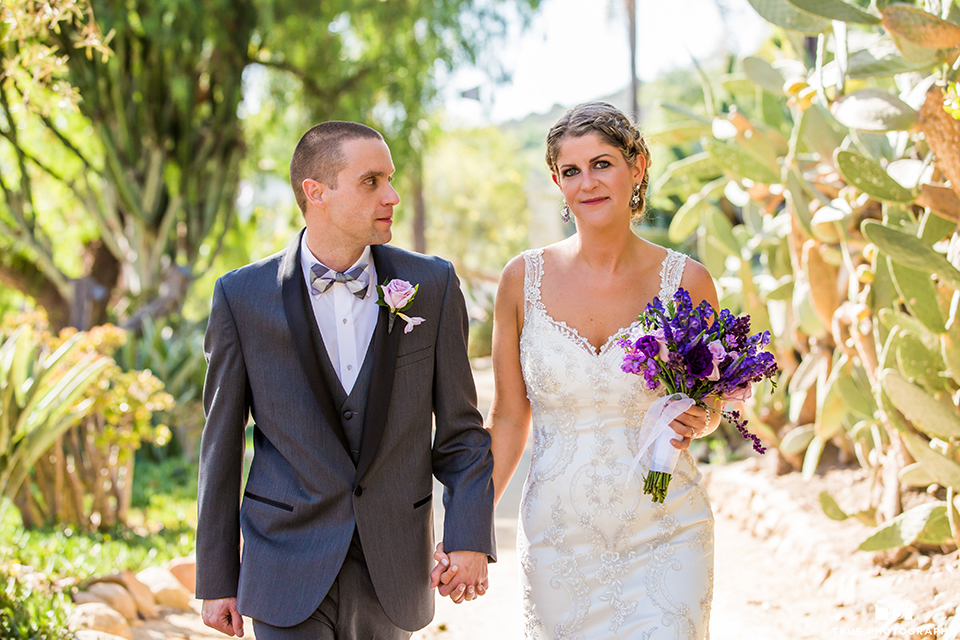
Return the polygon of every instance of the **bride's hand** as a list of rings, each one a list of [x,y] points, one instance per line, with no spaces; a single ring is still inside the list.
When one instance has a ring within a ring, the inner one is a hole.
[[[675,448],[683,450],[688,448],[693,439],[699,437],[707,430],[711,417],[705,409],[697,405],[693,405],[683,413],[671,422],[671,427],[681,438],[680,440],[672,439],[671,442]]]

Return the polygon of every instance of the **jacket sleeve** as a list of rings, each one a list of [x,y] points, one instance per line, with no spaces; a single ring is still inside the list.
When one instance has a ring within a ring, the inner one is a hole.
[[[208,364],[203,391],[203,401],[206,420],[201,439],[199,468],[198,501],[196,597],[201,600],[237,596],[240,565],[240,535],[239,512],[246,425],[250,408],[247,374],[236,324],[221,279],[215,285],[211,311],[205,336],[204,352]]]
[[[434,410],[436,423],[432,460],[434,474],[445,487],[444,498],[445,513],[443,539],[445,551],[467,550],[486,553],[492,562],[496,560],[493,508],[494,490],[492,478],[493,462],[488,431],[483,428],[481,415],[477,409],[477,393],[467,353],[469,323],[464,300],[454,268],[448,262],[448,278],[439,322],[433,385]]]

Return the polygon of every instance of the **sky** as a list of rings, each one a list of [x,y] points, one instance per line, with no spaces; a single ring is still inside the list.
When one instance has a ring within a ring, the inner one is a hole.
[[[521,32],[518,25],[499,49],[501,62],[513,77],[508,83],[494,84],[485,72],[473,68],[459,69],[447,83],[443,95],[448,119],[461,124],[497,123],[549,110],[554,104],[569,106],[616,92],[630,83],[629,48],[626,14],[623,0],[541,0],[541,4],[529,26]],[[747,55],[755,51],[770,33],[769,25],[755,12],[746,0],[637,0],[638,26],[638,75],[642,81],[655,79],[659,73],[677,67],[691,67],[691,55],[709,66],[710,60],[728,53]],[[461,98],[460,93],[480,85],[480,101]]]

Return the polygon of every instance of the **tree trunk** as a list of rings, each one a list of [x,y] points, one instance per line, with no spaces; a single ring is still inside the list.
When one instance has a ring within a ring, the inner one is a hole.
[[[425,254],[427,250],[425,233],[426,221],[426,215],[425,202],[423,190],[423,166],[422,157],[418,156],[414,164],[413,186],[412,184],[414,213],[413,226],[413,235],[414,251]]]
[[[637,72],[637,13],[636,0],[625,0],[628,17],[628,21],[630,52],[630,59],[631,79],[630,86],[631,110],[630,114],[634,122],[638,122],[640,117],[639,106],[639,84]]]

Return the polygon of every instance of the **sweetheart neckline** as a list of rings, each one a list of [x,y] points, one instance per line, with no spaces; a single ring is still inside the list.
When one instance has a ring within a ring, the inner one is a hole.
[[[542,302],[537,301],[540,303],[531,305],[543,314],[543,315],[549,323],[557,327],[566,330],[559,332],[564,335],[570,335],[571,339],[578,343],[592,356],[598,358],[603,356],[615,339],[625,334],[630,331],[639,323],[639,319],[635,320],[627,326],[619,328],[612,334],[607,339],[602,346],[598,349],[584,336],[574,327],[569,325],[564,321],[555,319],[546,309]],[[523,330],[526,328],[526,319],[525,317]]]

